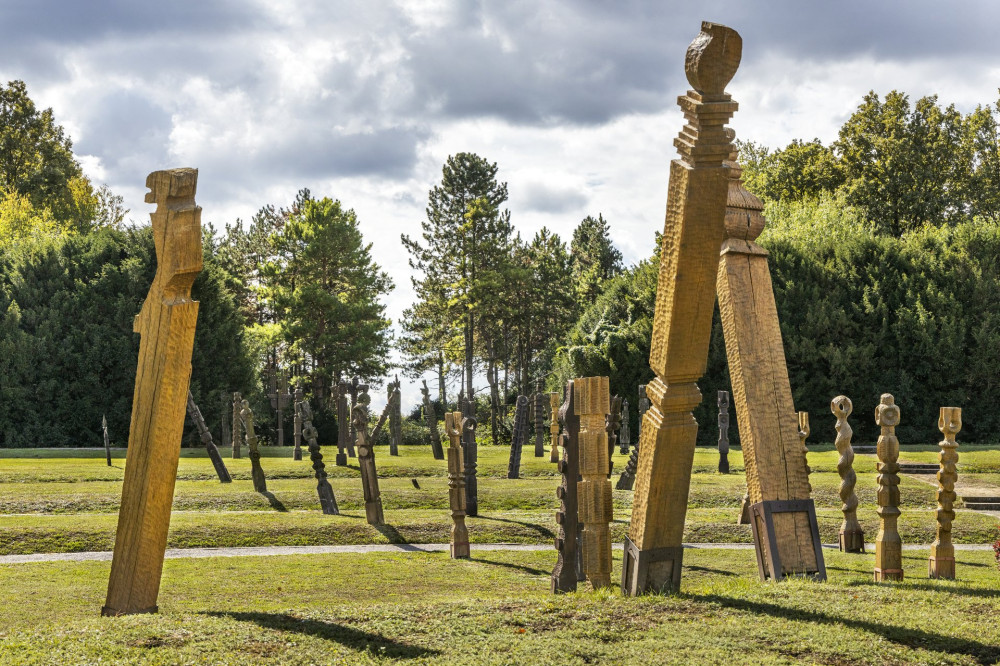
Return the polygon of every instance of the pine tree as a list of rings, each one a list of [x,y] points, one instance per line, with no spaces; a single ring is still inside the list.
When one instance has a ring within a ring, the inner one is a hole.
[[[608,224],[600,213],[597,219],[587,215],[574,231],[571,243],[571,258],[574,278],[580,303],[585,305],[591,303],[602,293],[604,282],[622,272],[622,254],[611,242]]]

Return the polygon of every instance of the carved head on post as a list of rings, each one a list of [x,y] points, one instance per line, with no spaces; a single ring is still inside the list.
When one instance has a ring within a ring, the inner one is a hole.
[[[851,400],[845,396],[841,395],[834,398],[831,402],[831,413],[839,420],[846,420],[851,414],[853,410],[853,405]]]
[[[894,428],[900,423],[900,409],[894,402],[894,397],[887,393],[880,396],[880,403],[876,408],[876,421],[878,425],[884,428]]]
[[[962,427],[961,408],[955,407],[940,407],[938,427],[947,441],[953,441]]]
[[[701,23],[701,31],[688,47],[685,60],[685,72],[690,85],[704,97],[712,100],[729,99],[729,95],[725,93],[725,87],[732,79],[740,64],[742,52],[742,38],[736,31],[723,25],[706,21]]]

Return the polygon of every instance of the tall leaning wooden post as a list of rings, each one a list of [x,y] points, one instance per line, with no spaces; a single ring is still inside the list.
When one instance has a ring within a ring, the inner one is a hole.
[[[902,546],[897,524],[900,511],[898,507],[900,500],[898,466],[899,443],[894,431],[900,420],[900,410],[891,394],[882,394],[875,414],[881,433],[877,441],[878,471],[877,513],[880,519],[880,528],[876,538],[876,548],[874,578],[876,582],[889,580],[902,582],[904,574],[902,566]]]
[[[148,176],[146,202],[157,206],[151,217],[157,264],[155,278],[139,314],[135,317],[134,330],[141,335],[122,496],[106,602],[101,613],[106,616],[156,611],[185,415],[198,305],[190,296],[191,287],[203,264],[200,219],[201,209],[195,203],[197,169],[155,171]]]
[[[671,162],[668,199],[662,244],[651,346],[650,365],[656,376],[645,388],[652,405],[642,418],[631,524],[625,543],[622,590],[629,595],[679,587],[683,549],[682,540],[698,424],[691,413],[702,399],[696,382],[706,371],[720,247],[723,239],[728,187],[728,168],[722,164],[732,148],[723,126],[739,107],[724,90],[741,62],[742,40],[733,29],[706,21],[687,51],[685,65],[687,78],[694,89],[677,100],[688,122],[674,142],[682,157]]]
[[[937,519],[938,525],[936,539],[931,547],[929,562],[929,577],[939,579],[954,579],[956,575],[955,566],[954,547],[951,539],[952,525],[955,515],[953,505],[957,497],[954,488],[957,477],[956,465],[958,460],[956,437],[962,426],[961,415],[961,408],[953,407],[941,407],[938,426],[944,437],[940,444],[941,450],[939,456],[940,468],[937,476],[939,483],[937,498],[938,504]]]
[[[577,485],[578,520],[582,525],[580,545],[585,576],[595,589],[611,586],[611,545],[609,527],[613,516],[611,483],[608,478],[610,449],[606,421],[612,409],[608,377],[589,377],[573,379],[574,409],[579,420],[578,453],[580,479]]]

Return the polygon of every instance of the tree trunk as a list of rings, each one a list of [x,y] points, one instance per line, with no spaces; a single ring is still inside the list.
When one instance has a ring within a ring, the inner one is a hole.
[[[438,360],[439,390],[439,398],[441,405],[441,409],[447,411],[446,392],[446,382],[444,357],[443,352],[439,352]]]
[[[498,393],[496,361],[491,338],[486,340],[487,352],[489,357],[487,367],[487,379],[490,389],[490,416],[491,436],[495,445],[498,441],[497,420],[497,413],[499,401]]]

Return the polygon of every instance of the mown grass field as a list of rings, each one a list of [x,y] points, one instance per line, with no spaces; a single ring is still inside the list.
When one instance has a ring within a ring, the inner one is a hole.
[[[556,552],[548,549],[535,552],[479,551],[471,561],[451,561],[445,553],[373,553],[167,560],[157,616],[99,618],[109,567],[107,562],[0,564],[0,660],[9,663],[477,663],[489,664],[672,663],[1000,663],[1000,574],[989,551],[959,551],[958,582],[928,581],[925,550],[905,551],[906,581],[899,585],[872,584],[873,555],[848,555],[826,549],[828,582],[758,583],[753,550],[693,549],[686,551],[682,595],[630,599],[610,590],[551,596],[548,582]],[[293,462],[290,449],[264,449],[269,498],[252,491],[249,460],[225,460],[236,482],[220,485],[202,450],[183,451],[168,545],[175,548],[196,547],[447,542],[450,528],[445,464],[423,447],[403,447],[398,458],[379,446],[376,453],[388,526],[376,530],[365,522],[356,460],[347,468],[327,467],[343,515],[332,517],[320,514],[310,462]],[[37,450],[0,452],[0,554],[111,550],[125,459],[120,451],[109,469],[101,452]],[[519,480],[506,480],[507,449],[480,447],[480,517],[468,519],[471,541],[550,544],[555,534],[556,467],[526,448]],[[697,449],[685,534],[686,542],[751,542],[750,528],[735,523],[745,486],[740,451],[730,453],[732,475],[716,473],[717,451]],[[841,519],[836,451],[828,443],[810,449],[811,480],[823,541],[834,543]],[[907,544],[929,544],[935,536],[934,486],[903,476],[901,532]],[[870,542],[876,535],[874,455],[857,455],[859,514]],[[961,447],[959,469],[986,485],[1000,478],[1000,447]],[[996,517],[959,509],[953,532],[957,543],[990,544],[998,537]],[[631,514],[631,492],[614,491],[613,539],[622,540]],[[904,447],[902,460],[932,461],[937,447]],[[615,551],[614,581],[620,579],[621,551]],[[616,471],[625,466],[624,456],[615,455]]]

